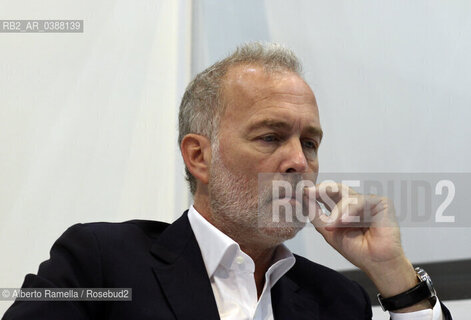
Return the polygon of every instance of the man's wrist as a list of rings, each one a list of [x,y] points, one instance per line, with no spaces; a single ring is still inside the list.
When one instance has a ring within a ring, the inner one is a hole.
[[[403,256],[389,262],[376,265],[365,272],[373,282],[377,288],[380,295],[384,298],[392,297],[407,291],[419,284],[419,280],[413,266],[405,256]],[[411,312],[433,308],[429,300],[425,299],[415,304],[401,309],[394,310],[390,310],[399,313]]]

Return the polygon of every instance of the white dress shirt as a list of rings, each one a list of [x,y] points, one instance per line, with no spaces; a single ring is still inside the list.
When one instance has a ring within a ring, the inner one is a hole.
[[[283,244],[276,249],[273,262],[265,274],[265,284],[259,300],[257,296],[257,290],[254,275],[255,265],[252,259],[242,251],[237,243],[214,226],[201,216],[192,205],[189,210],[188,215],[189,221],[198,243],[211,285],[221,320],[274,320],[271,299],[271,289],[282,276],[291,269],[295,262],[295,258],[289,249]],[[440,304],[438,300],[433,309],[407,313],[390,313],[392,320],[442,320],[442,314]]]

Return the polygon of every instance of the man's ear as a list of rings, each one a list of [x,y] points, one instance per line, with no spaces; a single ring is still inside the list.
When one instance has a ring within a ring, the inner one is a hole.
[[[187,134],[183,139],[181,143],[181,150],[183,158],[187,168],[196,179],[205,184],[208,184],[209,178],[209,168],[211,161],[211,143],[208,138],[204,136],[196,134]]]

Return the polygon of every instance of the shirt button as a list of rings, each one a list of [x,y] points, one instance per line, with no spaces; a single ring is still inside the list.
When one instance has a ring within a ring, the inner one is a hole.
[[[237,256],[235,260],[236,263],[240,265],[240,264],[244,263],[244,258],[241,256]]]

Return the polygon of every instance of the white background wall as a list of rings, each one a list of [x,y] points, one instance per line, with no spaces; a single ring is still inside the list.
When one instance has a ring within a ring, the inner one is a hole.
[[[0,19],[84,19],[84,34],[0,34],[0,254],[0,287],[20,287],[26,273],[36,273],[39,263],[49,257],[49,250],[53,243],[67,227],[78,222],[97,221],[121,221],[138,218],[172,221],[188,207],[188,193],[183,177],[183,166],[177,151],[177,113],[180,97],[189,79],[190,72],[191,6],[189,1],[125,1],[119,0],[97,1],[0,1]],[[0,316],[10,303],[0,302]]]
[[[176,147],[176,115],[180,97],[189,77],[225,55],[242,42],[253,40],[279,41],[291,47],[304,62],[306,77],[317,96],[325,137],[320,152],[321,170],[327,172],[471,172],[470,136],[471,66],[468,58],[471,47],[471,4],[467,1],[325,1],[237,0],[80,1],[2,1],[0,5],[0,19],[84,19],[84,34],[0,34],[0,253],[4,262],[0,264],[0,287],[19,287],[26,273],[36,272],[39,262],[48,258],[48,251],[54,240],[72,223],[91,221],[119,221],[136,218],[172,221],[187,206],[189,199],[183,179],[183,166]],[[403,241],[407,254],[413,262],[436,261],[471,257],[467,244],[471,239],[470,228],[403,229]],[[311,259],[337,269],[351,268],[350,264],[328,247],[311,228],[289,243],[292,249]],[[458,302],[449,305],[455,313],[471,307]],[[0,315],[8,304],[0,303]]]

